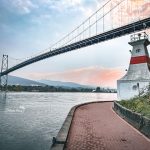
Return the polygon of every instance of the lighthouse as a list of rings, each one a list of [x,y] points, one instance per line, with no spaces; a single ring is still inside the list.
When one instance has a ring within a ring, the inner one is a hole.
[[[140,95],[140,91],[147,87],[150,83],[150,60],[147,47],[150,43],[148,36],[145,32],[141,33],[140,33],[132,35],[129,43],[132,47],[131,53],[131,57],[129,67],[126,74],[119,80],[117,82],[117,89],[118,99],[125,100],[127,100],[136,96]]]

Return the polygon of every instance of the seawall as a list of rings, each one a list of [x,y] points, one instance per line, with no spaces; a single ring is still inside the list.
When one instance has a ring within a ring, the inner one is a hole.
[[[115,102],[114,103],[114,111],[120,116],[134,127],[139,130],[139,131],[145,135],[149,138],[150,138],[150,119],[147,118],[138,113],[134,112],[133,112],[130,110],[120,105],[119,103]]]
[[[52,145],[50,149],[51,150],[63,150],[66,144],[67,139],[69,131],[71,126],[72,120],[74,116],[74,114],[77,108],[84,105],[95,103],[111,102],[114,102],[112,101],[95,101],[93,102],[89,102],[77,105],[73,107],[72,107],[65,120],[63,124],[56,137],[54,137],[52,141]]]

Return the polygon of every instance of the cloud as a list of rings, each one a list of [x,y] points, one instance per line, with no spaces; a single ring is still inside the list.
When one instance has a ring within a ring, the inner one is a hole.
[[[57,80],[61,81],[74,82],[82,84],[86,84],[99,86],[103,86],[116,87],[116,80],[120,79],[124,74],[124,71],[120,68],[108,68],[93,66],[89,67],[70,70],[62,72],[44,73],[30,73],[28,74],[28,78],[39,79]],[[26,76],[25,74],[24,76]]]
[[[98,1],[102,1],[104,0],[38,0],[38,1],[41,6],[45,6],[45,7],[50,9],[51,11],[55,11],[59,13],[64,12],[62,13],[68,12],[70,13],[71,11],[83,13],[83,15],[87,16],[91,15],[92,12],[95,11],[95,7],[97,7],[97,5]]]
[[[67,9],[73,8],[72,9],[78,6],[82,5],[82,0],[39,0],[39,2],[43,5],[47,6],[48,8],[53,10],[62,12],[63,11]]]
[[[49,9],[51,11],[56,11],[60,13],[62,12],[79,11],[83,11],[83,13],[85,13],[90,12],[92,9],[92,12],[95,11],[95,7],[97,7],[98,3],[105,0],[35,0],[37,1],[33,0],[0,0],[3,2],[0,2],[0,3],[4,3],[4,6],[8,7],[8,6],[10,7],[6,9],[11,9],[15,12],[18,12],[22,14],[27,14],[31,12],[34,8],[39,8],[39,9],[44,11],[45,8],[45,10]],[[87,12],[86,11],[87,9]]]
[[[38,8],[38,5],[37,5],[32,2],[32,0],[8,0],[4,1],[7,7],[9,4],[10,9],[12,9],[21,14],[27,14],[31,12],[33,10],[31,9]]]
[[[150,16],[150,1],[148,0],[123,0],[125,1],[119,0],[114,0],[107,3],[104,9],[104,14],[108,14],[106,13],[110,11],[112,12],[105,16],[104,21],[107,26],[113,26],[115,28],[119,26],[126,25],[124,24],[129,24],[129,23],[137,21],[141,19],[141,20]],[[98,14],[99,14],[100,17],[102,13],[103,15],[103,10],[100,10]],[[101,7],[100,5],[99,8]]]
[[[145,17],[148,17],[150,13],[150,1],[144,0],[138,0],[136,1],[130,0],[130,4],[127,9],[126,11],[128,12],[128,15],[136,15],[134,16],[139,15],[137,16],[141,17],[141,15]]]
[[[115,23],[118,24],[122,22],[122,24],[131,22],[136,21],[140,19],[146,18],[150,16],[150,1],[148,0],[126,0],[122,2],[117,9],[114,10],[113,17]],[[118,0],[114,0],[112,5],[115,6],[119,2]]]

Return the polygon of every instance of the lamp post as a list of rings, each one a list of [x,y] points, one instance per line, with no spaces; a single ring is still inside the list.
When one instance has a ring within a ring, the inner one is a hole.
[[[138,94],[140,98],[140,94],[139,83],[137,83],[138,93]]]

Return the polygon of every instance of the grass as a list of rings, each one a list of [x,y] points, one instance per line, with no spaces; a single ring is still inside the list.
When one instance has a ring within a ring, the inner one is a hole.
[[[118,103],[127,108],[133,111],[134,112],[135,112],[139,113],[148,118],[150,118],[150,95],[144,95],[146,96],[136,97],[135,98],[128,100],[122,100],[118,102]]]

